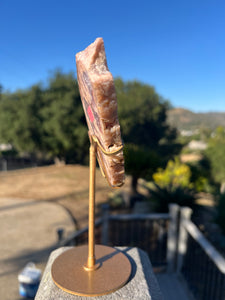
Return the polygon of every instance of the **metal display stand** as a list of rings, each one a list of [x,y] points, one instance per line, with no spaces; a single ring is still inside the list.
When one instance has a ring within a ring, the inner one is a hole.
[[[101,146],[98,140],[95,136],[90,136],[91,146],[90,144],[89,189],[89,221],[88,246],[81,246],[70,249],[57,257],[52,266],[51,272],[54,283],[63,290],[69,293],[81,296],[98,296],[111,293],[125,285],[129,279],[131,272],[131,264],[127,256],[117,249],[111,247],[100,245],[95,245],[94,231],[95,227],[95,188],[96,166],[96,159],[97,149],[107,155],[114,155],[118,153],[122,150],[123,146],[115,152],[106,152]]]

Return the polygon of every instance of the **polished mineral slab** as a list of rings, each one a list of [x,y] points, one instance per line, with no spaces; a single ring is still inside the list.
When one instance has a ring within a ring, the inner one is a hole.
[[[89,136],[96,136],[104,151],[111,153],[118,150],[122,145],[119,121],[117,111],[117,98],[112,74],[109,72],[106,59],[104,43],[102,38],[97,38],[94,43],[90,44],[86,49],[76,54],[77,76],[81,98],[88,126],[89,130]],[[97,157],[101,168],[105,174],[109,184],[113,187],[121,186],[124,182],[124,159],[122,150],[116,154],[108,155],[104,154],[98,147],[97,152]]]

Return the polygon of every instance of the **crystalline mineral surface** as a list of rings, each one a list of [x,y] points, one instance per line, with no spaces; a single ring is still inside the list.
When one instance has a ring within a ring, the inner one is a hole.
[[[101,38],[97,38],[94,43],[90,44],[86,49],[76,54],[77,74],[78,83],[83,106],[89,130],[89,135],[97,137],[103,149],[107,152],[113,152],[119,149],[122,145],[119,121],[118,122],[117,105],[117,100],[113,78],[112,74],[109,72],[107,64],[103,39]],[[110,155],[103,154],[103,152],[98,148],[97,153],[98,161],[108,180],[109,184],[113,187],[121,186],[124,182],[124,160],[122,151],[116,154]]]

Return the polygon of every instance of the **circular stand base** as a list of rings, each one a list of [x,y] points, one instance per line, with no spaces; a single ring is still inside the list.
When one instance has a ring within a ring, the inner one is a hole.
[[[100,245],[96,245],[95,248],[96,264],[100,264],[100,267],[92,271],[87,271],[84,267],[87,261],[88,253],[88,246],[81,246],[70,249],[66,251],[56,258],[52,266],[52,278],[55,284],[63,290],[69,293],[81,296],[98,296],[108,294],[120,288],[126,284],[131,274],[131,265],[129,259],[120,251],[114,248]]]

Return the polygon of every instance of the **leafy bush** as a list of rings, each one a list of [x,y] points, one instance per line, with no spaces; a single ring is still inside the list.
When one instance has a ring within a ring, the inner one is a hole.
[[[177,189],[178,188],[191,188],[192,184],[190,182],[191,175],[191,171],[189,166],[183,163],[182,164],[177,156],[173,162],[173,160],[169,160],[167,164],[166,169],[164,170],[160,168],[158,170],[154,175],[153,173],[153,178],[155,182],[159,187],[164,188],[168,188],[172,191]]]
[[[155,210],[159,212],[168,212],[168,205],[171,203],[176,203],[180,206],[187,206],[193,208],[194,203],[195,199],[195,195],[194,191],[188,188],[176,187],[172,188],[172,190],[169,186],[167,187],[163,187],[163,188],[156,184],[155,183],[155,188],[150,188],[149,191],[151,196],[150,199],[154,204]]]
[[[225,150],[225,129],[222,127],[218,127],[209,141],[208,146],[208,147],[205,152],[205,153],[210,163],[211,168],[212,172],[212,177],[213,175],[214,180],[220,184],[224,184],[222,183],[225,182],[225,154],[224,156]]]
[[[209,162],[205,157],[199,161],[192,163],[186,164],[181,162],[177,156],[174,161],[172,159],[168,162],[165,170],[159,169],[153,176],[154,182],[162,188],[169,187],[171,190],[179,188],[177,187],[184,188],[193,189],[197,192],[217,193],[217,186],[214,182],[211,175],[211,171]]]
[[[204,158],[199,161],[192,163],[188,164],[191,170],[191,176],[190,180],[193,184],[193,188],[198,192],[203,192],[210,193],[214,194],[218,192],[218,186],[214,181],[211,174],[211,170],[209,161],[205,158]]]
[[[164,170],[160,168],[157,172],[153,174],[154,184],[154,188],[147,182],[147,187],[151,195],[150,200],[154,202],[155,210],[162,212],[168,212],[168,203],[176,203],[181,206],[186,206],[193,207],[195,197],[193,189],[192,190],[193,185],[190,180],[191,176],[191,171],[189,166],[181,162],[177,156],[174,160],[170,160]]]

